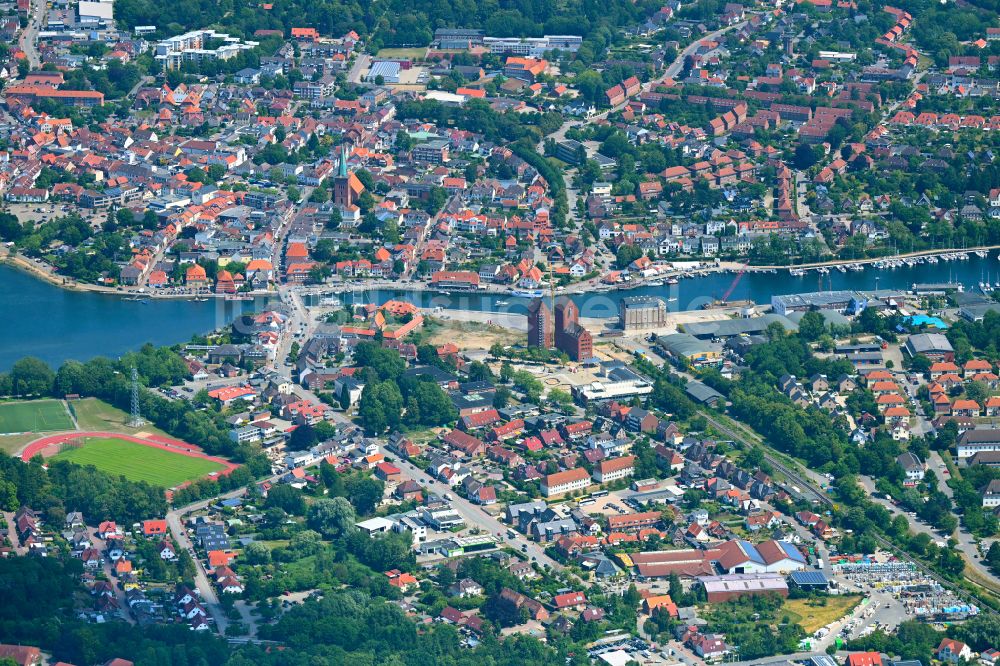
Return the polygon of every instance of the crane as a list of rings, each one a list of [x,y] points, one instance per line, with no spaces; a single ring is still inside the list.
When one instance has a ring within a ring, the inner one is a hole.
[[[729,298],[740,282],[747,268],[747,264],[743,264],[730,286],[720,299],[723,302],[727,302]]]

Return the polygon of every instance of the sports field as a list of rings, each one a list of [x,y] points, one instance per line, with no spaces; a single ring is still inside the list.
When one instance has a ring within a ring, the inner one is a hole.
[[[65,460],[82,465],[91,465],[105,472],[124,476],[133,481],[145,481],[157,487],[169,488],[203,477],[209,473],[223,470],[224,466],[210,460],[186,455],[121,439],[111,438],[87,438],[81,446],[68,447],[54,456],[51,460]]]
[[[56,400],[35,400],[32,401],[0,403],[0,433],[37,432],[48,432],[73,429],[73,423],[63,403]]]

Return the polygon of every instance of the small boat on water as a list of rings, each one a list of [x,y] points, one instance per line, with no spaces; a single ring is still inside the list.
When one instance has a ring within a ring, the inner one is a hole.
[[[666,280],[666,284],[670,285],[674,285],[679,284],[679,280],[676,278],[670,278]]]
[[[515,289],[511,291],[511,296],[522,298],[540,298],[544,295],[544,291],[540,289]]]
[[[665,285],[666,284],[662,281],[657,280],[657,281],[646,282],[646,286],[653,287],[661,287]]]

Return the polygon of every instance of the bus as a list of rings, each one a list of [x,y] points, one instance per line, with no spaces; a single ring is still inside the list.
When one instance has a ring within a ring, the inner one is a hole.
[[[605,490],[599,490],[591,493],[590,497],[595,499],[605,497],[609,495],[609,491]]]

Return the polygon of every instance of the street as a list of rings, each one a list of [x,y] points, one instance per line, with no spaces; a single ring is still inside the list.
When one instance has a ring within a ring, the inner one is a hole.
[[[166,515],[166,519],[173,538],[180,548],[188,551],[195,563],[196,570],[195,583],[205,609],[214,620],[216,627],[220,634],[224,635],[229,622],[224,611],[221,607],[218,596],[214,587],[208,578],[204,564],[197,556],[192,542],[184,526],[184,517],[188,514],[205,508],[222,499],[241,496],[245,490],[241,488],[217,497],[170,510]],[[248,626],[253,629],[253,623]]]
[[[406,475],[415,480],[430,491],[442,496],[446,493],[451,493],[454,499],[450,501],[451,506],[466,522],[471,527],[476,527],[496,535],[503,539],[509,527],[479,507],[452,492],[452,488],[442,482],[438,481],[408,461],[395,458],[393,464],[400,468]],[[541,545],[518,534],[517,538],[508,540],[510,544],[540,565],[561,570],[562,565],[546,555]],[[385,455],[393,455],[381,446],[380,451]]]
[[[41,59],[37,47],[37,36],[41,26],[45,19],[46,5],[46,0],[31,0],[30,9],[28,15],[28,25],[21,33],[19,40],[19,47],[25,54],[28,63],[32,69],[40,68],[41,64]]]

